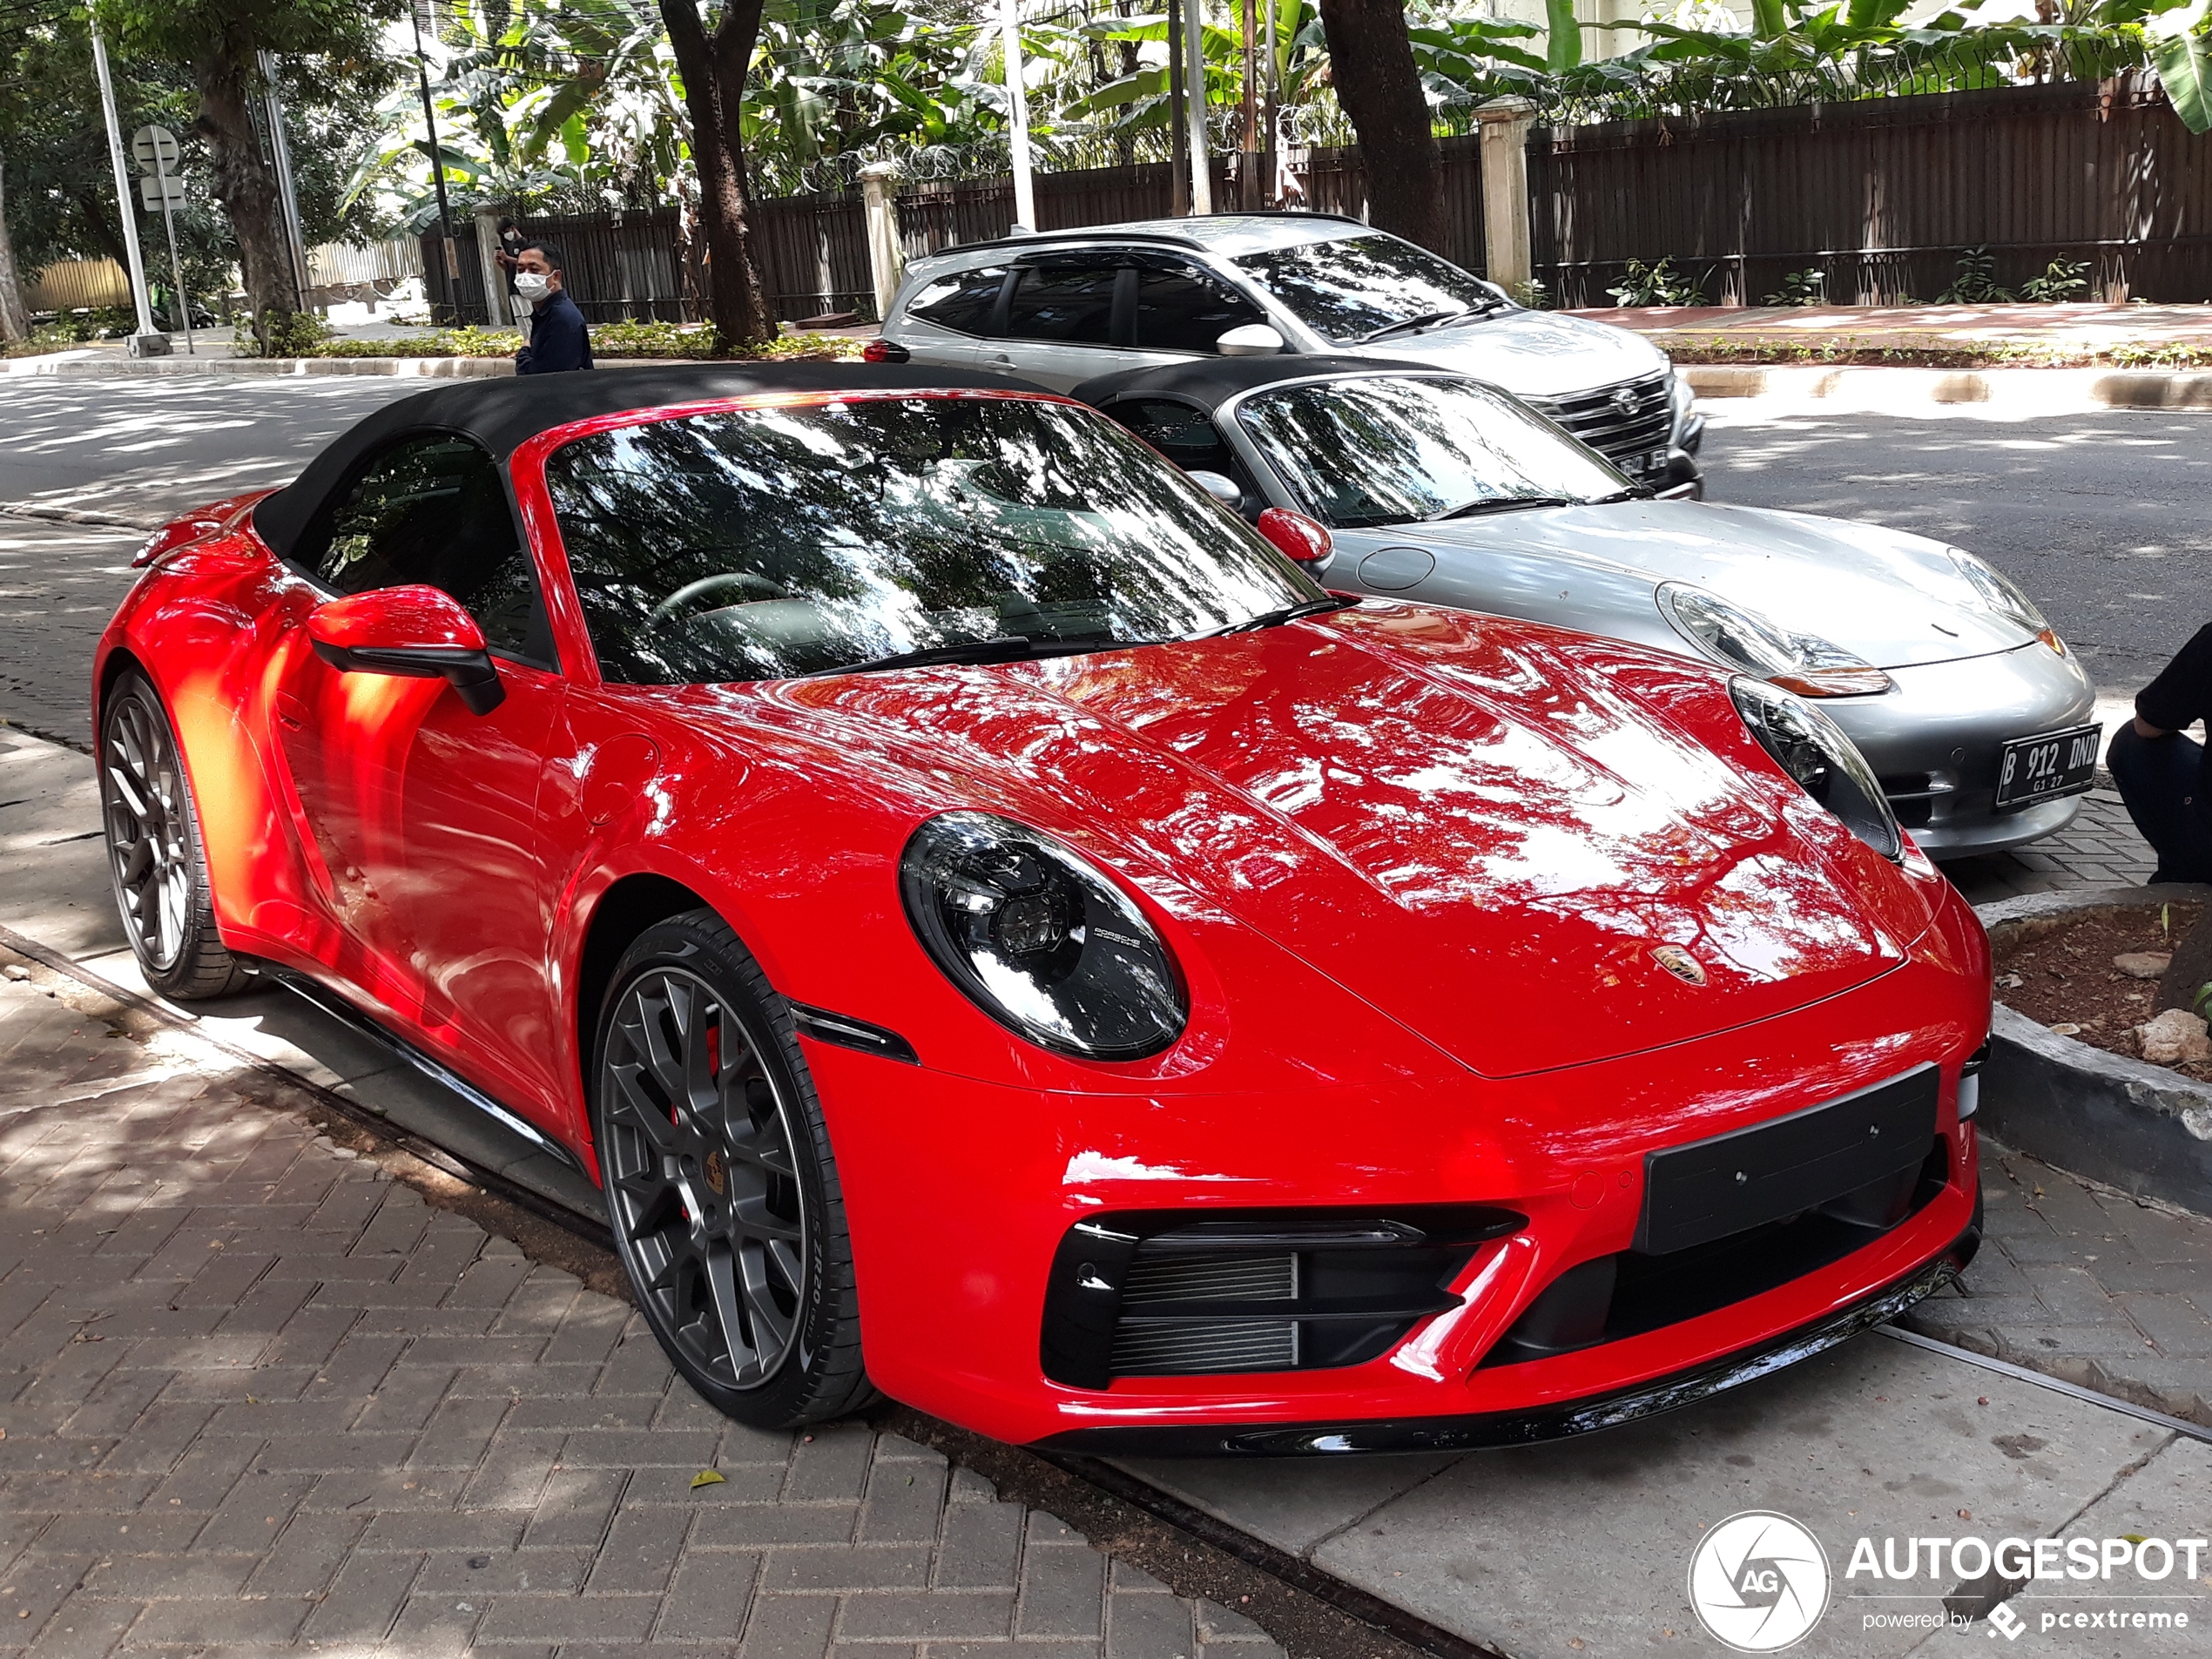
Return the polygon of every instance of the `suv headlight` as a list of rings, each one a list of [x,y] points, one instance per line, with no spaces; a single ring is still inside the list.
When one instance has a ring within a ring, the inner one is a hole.
[[[2063,656],[2067,648],[2039,609],[2014,582],[1981,558],[1958,548],[1946,549],[1952,564],[1973,589],[1986,610],[2017,624]]]
[[[1705,657],[1723,665],[1772,682],[1802,696],[1817,698],[1878,694],[1892,689],[1890,678],[1859,658],[1818,637],[1785,631],[1773,622],[1704,590],[1687,584],[1669,583],[1656,590],[1658,608],[1677,634]]]
[[[1849,738],[1826,715],[1805,701],[1763,681],[1741,677],[1730,682],[1730,695],[1748,729],[1770,755],[1817,802],[1844,822],[1858,839],[1889,860],[1898,860],[1903,847],[1901,830],[1873,772]]]
[[[955,812],[928,819],[910,838],[901,860],[901,894],[908,920],[928,954],[956,987],[989,1016],[1040,1048],[1087,1060],[1130,1060],[1158,1053],[1179,1037],[1187,1019],[1187,1001],[1171,957],[1143,913],[1116,882],[1063,843],[1014,820],[981,812]]]

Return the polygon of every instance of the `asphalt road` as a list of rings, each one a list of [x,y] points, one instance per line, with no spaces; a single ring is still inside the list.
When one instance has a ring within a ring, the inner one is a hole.
[[[2021,583],[2087,663],[2102,690],[2132,692],[2212,613],[2212,415],[2129,411],[2013,421],[1969,411],[1909,419],[1795,411],[1716,400],[1706,450],[1712,498],[1872,520],[1935,535],[1985,555]],[[196,502],[288,479],[330,436],[388,401],[425,388],[419,380],[350,377],[313,380],[0,381],[0,502],[76,509],[152,525]],[[81,746],[89,740],[81,711],[92,644],[127,582],[132,536],[0,516],[0,718]]]

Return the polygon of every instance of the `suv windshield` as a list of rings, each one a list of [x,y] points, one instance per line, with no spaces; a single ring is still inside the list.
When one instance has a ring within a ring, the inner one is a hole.
[[[867,665],[918,652],[940,660],[997,660],[1150,644],[1223,629],[1322,597],[1322,590],[1232,515],[1105,419],[1067,405],[1022,399],[907,395],[711,413],[627,427],[569,442],[548,459],[545,475],[576,587],[603,671],[611,680],[649,685],[772,679]]]
[[[1237,419],[1310,512],[1332,526],[1347,529],[1442,518],[1528,505],[1587,502],[1622,497],[1636,488],[1603,458],[1494,388],[1469,380],[1378,377],[1311,383],[1257,393],[1240,404]]]
[[[1371,233],[1267,250],[1237,258],[1232,261],[1306,325],[1332,341],[1352,342],[1383,328],[1422,319],[1503,308],[1498,295],[1475,278],[1427,251],[1386,233]]]

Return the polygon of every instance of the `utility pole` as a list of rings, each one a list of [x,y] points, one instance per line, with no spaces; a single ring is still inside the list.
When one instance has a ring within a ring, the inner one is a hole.
[[[101,36],[95,23],[90,29],[97,78],[101,97],[138,331],[129,343],[130,354],[138,356],[170,354],[171,343],[165,333],[158,334],[153,327],[144,265],[138,238],[129,174],[110,70]]]
[[[1259,149],[1258,103],[1258,28],[1257,0],[1242,0],[1242,125],[1238,181],[1238,207],[1248,210],[1258,205],[1255,179]]]
[[[1175,217],[1190,213],[1188,134],[1182,115],[1185,102],[1183,43],[1184,0],[1167,0],[1166,24],[1170,105],[1167,122],[1170,133],[1171,212]]]
[[[1264,180],[1263,206],[1272,208],[1277,206],[1279,195],[1278,147],[1279,141],[1279,91],[1278,44],[1276,0],[1262,0],[1265,57],[1263,156],[1262,171]]]
[[[311,282],[278,81],[278,61],[273,53],[264,51],[258,55],[266,92],[266,111],[271,139],[272,156],[279,184],[280,206],[286,220],[292,254],[296,307],[305,309],[306,295]]]
[[[1204,53],[1204,0],[1188,0],[1184,43],[1185,54],[1184,78],[1189,105],[1190,185],[1190,210],[1193,214],[1206,215],[1214,212],[1206,124],[1207,94]]]
[[[1017,0],[999,0],[1006,88],[1008,94],[1016,223],[1022,228],[1033,232],[1038,230],[1027,113]]]
[[[417,58],[420,96],[424,115],[438,209],[442,254],[450,309],[455,322],[462,320],[458,291],[460,267],[452,227],[442,153],[438,142],[417,0],[410,0],[409,10]],[[487,295],[487,324],[497,321],[490,313],[491,297]]]

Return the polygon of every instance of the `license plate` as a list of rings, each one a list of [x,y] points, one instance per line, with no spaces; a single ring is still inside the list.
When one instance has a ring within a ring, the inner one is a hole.
[[[2091,725],[2011,741],[2001,751],[1994,806],[1999,809],[2017,808],[2089,790],[2093,785],[2101,747],[2101,725]]]

